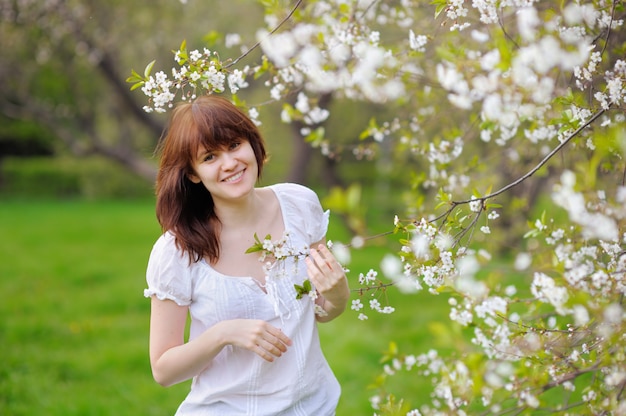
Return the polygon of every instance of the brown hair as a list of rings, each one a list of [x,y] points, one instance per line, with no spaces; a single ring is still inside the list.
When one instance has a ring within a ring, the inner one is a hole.
[[[197,261],[206,256],[212,262],[216,261],[220,255],[219,232],[219,220],[214,211],[214,203],[211,195],[202,183],[193,183],[188,176],[194,173],[192,164],[201,146],[209,150],[219,149],[227,146],[237,140],[245,139],[250,143],[257,161],[259,179],[266,159],[266,153],[263,139],[256,125],[240,109],[223,97],[212,95],[205,95],[192,102],[185,102],[176,106],[172,113],[166,134],[157,147],[157,151],[160,155],[160,163],[156,183],[156,216],[163,230],[174,233],[177,247],[189,254],[191,260]]]

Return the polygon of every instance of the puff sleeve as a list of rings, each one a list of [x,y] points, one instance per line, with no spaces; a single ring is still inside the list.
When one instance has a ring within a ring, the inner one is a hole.
[[[170,233],[165,233],[157,240],[152,249],[147,266],[146,277],[148,288],[144,290],[144,297],[151,297],[155,295],[160,300],[172,300],[181,306],[187,306],[191,304],[192,283],[190,274],[189,261],[189,257],[185,255],[176,247],[174,236]]]
[[[317,195],[312,191],[310,190],[310,201],[308,217],[311,220],[306,222],[306,229],[312,243],[317,242],[325,238],[328,229],[330,212],[328,210],[324,211]]]
[[[282,195],[285,202],[286,214],[289,218],[292,225],[297,229],[302,231],[308,244],[312,244],[324,239],[328,229],[330,211],[324,211],[317,195],[314,191],[307,187],[297,184],[287,183],[276,186],[275,189]]]

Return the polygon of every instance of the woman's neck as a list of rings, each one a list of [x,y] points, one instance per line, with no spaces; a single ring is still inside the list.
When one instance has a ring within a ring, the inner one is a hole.
[[[242,228],[253,227],[257,222],[263,210],[263,194],[255,187],[246,197],[235,201],[215,201],[215,212],[223,228]]]

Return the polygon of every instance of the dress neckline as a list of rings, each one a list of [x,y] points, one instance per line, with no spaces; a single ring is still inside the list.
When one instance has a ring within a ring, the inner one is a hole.
[[[214,273],[225,278],[252,282],[256,286],[257,286],[265,293],[267,293],[265,288],[266,284],[253,276],[245,275],[237,276],[228,274],[221,272],[214,267],[203,257],[200,262],[210,269]],[[283,236],[288,233],[288,228],[287,215],[285,215],[285,207],[279,192],[276,189],[280,184],[273,184],[260,189],[268,189],[272,191],[278,203],[283,226]]]

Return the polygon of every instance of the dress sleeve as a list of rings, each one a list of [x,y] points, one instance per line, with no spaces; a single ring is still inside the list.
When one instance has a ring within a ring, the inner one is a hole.
[[[319,241],[325,238],[328,229],[330,212],[329,210],[323,211],[322,207],[317,196],[315,196],[316,204],[312,206],[311,220],[308,227],[306,227],[310,229],[308,231],[311,238],[311,242],[314,243]]]
[[[188,267],[189,258],[176,248],[173,234],[167,233],[160,237],[154,245],[150,255],[147,267],[146,277],[148,288],[144,290],[144,297],[151,297],[155,295],[160,300],[172,300],[181,306],[188,306],[191,302],[191,291],[192,285],[189,265]]]
[[[301,222],[295,226],[302,227],[307,239],[307,244],[313,244],[325,238],[328,229],[330,212],[323,209],[318,196],[314,191],[307,187],[295,184],[283,184],[282,189],[284,194],[293,204],[293,213]]]

